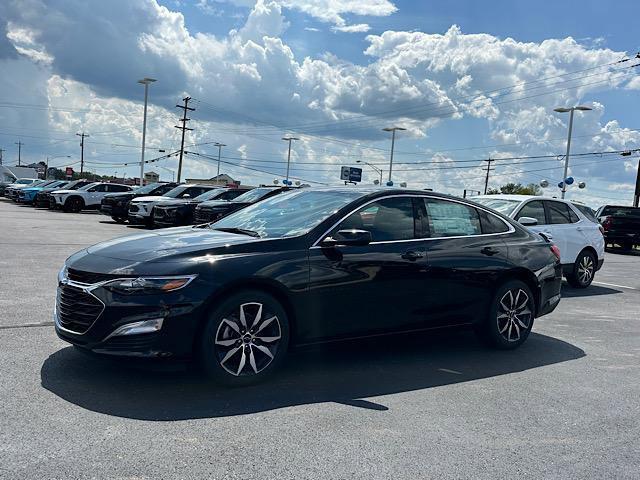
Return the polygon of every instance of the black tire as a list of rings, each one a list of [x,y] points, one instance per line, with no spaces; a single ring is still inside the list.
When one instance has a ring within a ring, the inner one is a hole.
[[[64,205],[64,211],[66,212],[77,213],[81,211],[84,207],[84,202],[82,198],[78,197],[72,197],[67,199]]]
[[[223,301],[210,314],[200,339],[199,352],[200,365],[209,377],[217,383],[232,386],[245,386],[263,381],[276,371],[285,358],[289,341],[289,322],[284,308],[272,296],[257,290],[244,290],[232,295]],[[241,309],[245,312],[244,325],[240,314]],[[260,310],[260,324],[254,325]]]
[[[116,222],[116,223],[123,224],[128,220],[126,218],[111,216],[112,220]]]
[[[597,264],[597,260],[594,254],[587,250],[583,250],[578,256],[574,265],[571,273],[567,276],[567,280],[570,285],[575,288],[587,288],[592,282],[596,272]]]
[[[529,287],[523,282],[519,280],[510,280],[500,285],[493,296],[489,310],[489,315],[480,323],[474,326],[476,333],[483,342],[491,347],[504,350],[515,349],[525,342],[529,335],[533,326],[535,314],[535,308],[534,297]],[[511,302],[514,308],[506,308],[511,306]]]
[[[633,250],[634,244],[631,242],[623,242],[621,245],[623,251],[628,251],[626,252]]]

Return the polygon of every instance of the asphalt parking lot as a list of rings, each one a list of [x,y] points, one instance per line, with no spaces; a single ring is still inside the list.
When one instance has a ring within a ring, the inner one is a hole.
[[[589,289],[576,290],[564,285],[562,302],[555,312],[538,320],[526,345],[514,352],[496,352],[483,348],[469,331],[460,331],[346,344],[294,353],[283,372],[266,385],[231,390],[212,385],[192,371],[160,371],[87,357],[55,337],[51,319],[58,270],[67,256],[83,247],[108,238],[140,232],[94,212],[67,214],[19,206],[0,198],[0,478],[323,478],[377,478],[410,479],[439,478],[640,478],[640,253],[625,255],[607,252],[604,266]]]

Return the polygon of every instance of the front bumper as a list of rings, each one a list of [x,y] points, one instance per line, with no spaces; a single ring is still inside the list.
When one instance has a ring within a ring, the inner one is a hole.
[[[70,288],[66,285],[58,287],[58,296],[53,314],[56,333],[60,339],[86,350],[98,354],[135,357],[191,359],[195,334],[198,328],[200,318],[203,318],[203,300],[194,297],[198,289],[187,288],[161,295],[116,295],[103,288],[82,285],[90,290],[90,294],[103,304],[103,308],[87,329],[83,331],[67,318],[62,316],[60,288]],[[130,326],[142,322],[160,324],[159,330],[148,329],[138,333],[123,335],[118,333]]]
[[[108,216],[122,218],[127,218],[129,214],[127,205],[112,204],[102,203],[100,207],[100,212]]]

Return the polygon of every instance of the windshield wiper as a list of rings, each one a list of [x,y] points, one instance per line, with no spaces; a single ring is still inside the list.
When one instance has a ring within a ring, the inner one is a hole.
[[[257,232],[252,230],[234,227],[221,227],[217,228],[213,228],[213,230],[216,230],[231,233],[246,235],[253,237],[259,238],[262,236]]]

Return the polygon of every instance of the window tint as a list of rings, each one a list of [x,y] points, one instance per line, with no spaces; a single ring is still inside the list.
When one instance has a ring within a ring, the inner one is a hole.
[[[542,201],[531,201],[524,205],[518,214],[516,220],[520,219],[522,217],[526,217],[535,218],[539,225],[543,225],[547,223],[546,221],[544,207]]]
[[[96,186],[94,191],[97,192],[106,192],[108,191],[107,186],[106,184],[101,184]]]
[[[161,186],[160,186],[155,193],[157,195],[163,195],[174,188],[176,186],[174,185],[169,184]]]
[[[412,199],[409,197],[397,197],[384,199],[370,204],[346,218],[336,229],[336,231],[344,229],[361,229],[371,231],[373,241],[382,241],[405,240],[415,238],[415,233],[413,207]]]
[[[223,200],[230,200],[235,198],[240,194],[243,192],[236,190],[228,190],[218,196],[218,199]]]
[[[482,233],[478,212],[475,208],[459,203],[444,200],[425,198],[430,237],[443,237],[473,235],[477,235]]]
[[[123,185],[118,185],[114,184],[109,186],[109,191],[114,192],[122,192],[127,191],[130,189],[128,187]]]
[[[491,234],[508,232],[509,228],[506,223],[496,216],[490,213],[481,210],[479,211],[482,229],[482,234]]]
[[[570,220],[573,224],[574,223],[578,222],[580,219],[573,209],[569,206],[568,207],[567,205],[569,214]]]
[[[190,187],[184,191],[180,197],[182,197],[187,194],[192,198],[194,198],[205,192],[209,190],[202,187]]]
[[[568,207],[566,204],[558,202],[546,201],[547,205],[551,224],[565,224],[572,223]]]

